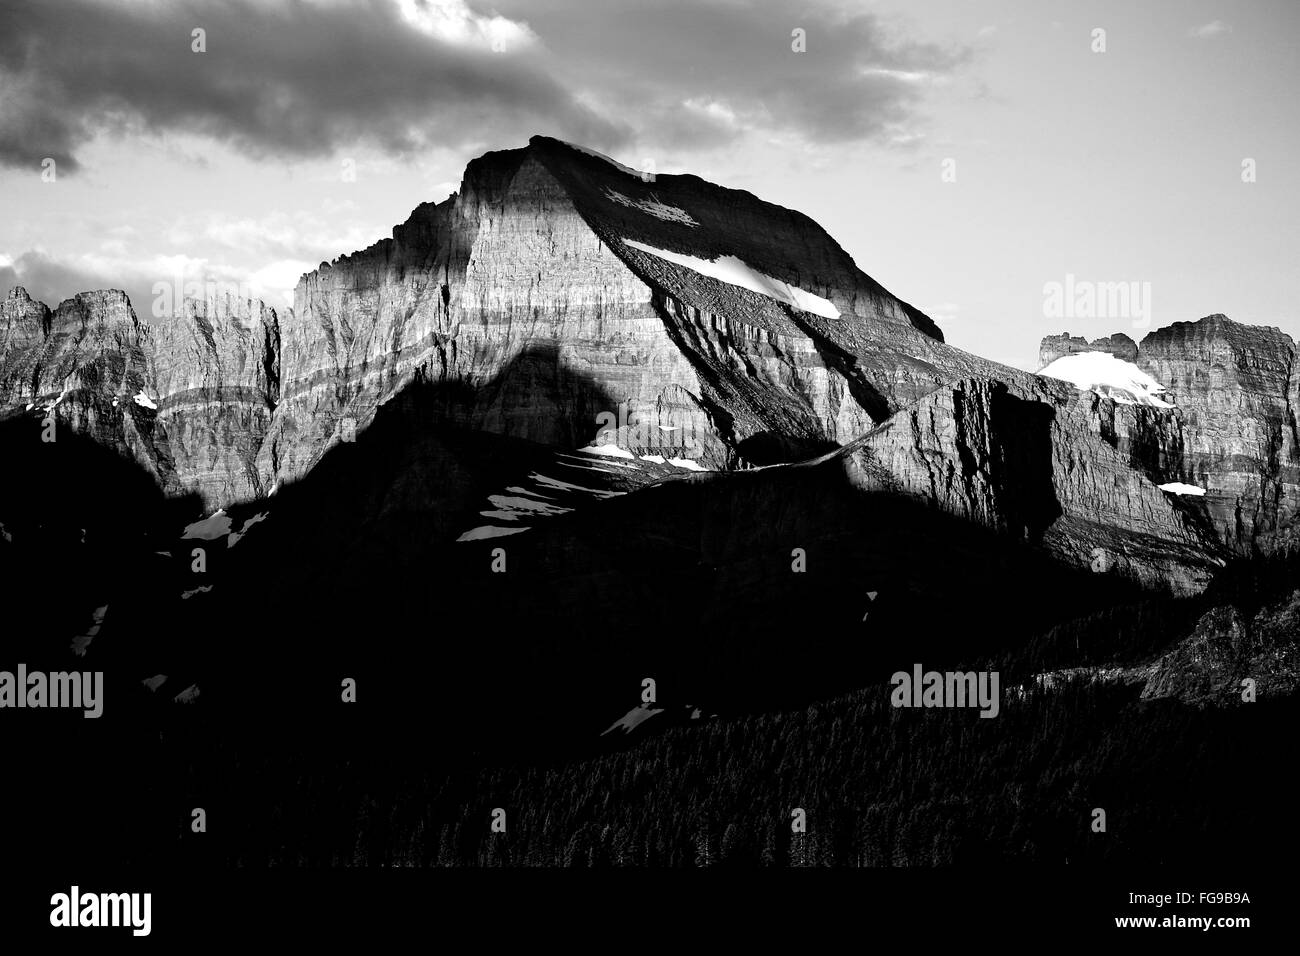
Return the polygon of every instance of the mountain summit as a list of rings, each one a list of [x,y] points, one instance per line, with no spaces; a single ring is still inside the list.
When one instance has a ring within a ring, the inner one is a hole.
[[[723,472],[813,459],[836,451],[856,486],[897,493],[1048,549],[1072,566],[1090,567],[1100,549],[1135,579],[1197,590],[1225,553],[1288,550],[1297,509],[1294,346],[1273,330],[1246,331],[1220,316],[1151,333],[1140,350],[1152,396],[1136,406],[1118,392],[1011,369],[951,347],[933,321],[870,278],[811,218],[690,175],[651,175],[558,140],[537,135],[523,148],[488,153],[469,163],[458,192],[438,204],[422,204],[387,238],[301,277],[290,311],[227,298],[191,303],[167,323],[142,324],[121,292],[86,292],[49,310],[17,288],[0,305],[0,407],[5,415],[48,416],[136,460],[168,496],[195,495],[208,511],[260,499],[309,474],[331,449],[366,431],[386,404],[414,388],[437,426],[564,451],[610,449],[630,462],[585,466],[611,495],[680,469]],[[1124,335],[1091,344],[1065,335],[1044,340],[1044,354],[1067,364],[1133,359],[1139,348]],[[1224,402],[1206,389],[1194,361],[1216,368],[1231,359]],[[510,506],[483,513],[517,519],[521,498],[511,491]],[[464,540],[514,530],[504,527],[457,530]],[[1169,493],[1163,486],[1206,488],[1204,498]],[[576,483],[549,477],[550,490],[571,490]],[[528,512],[569,510],[554,502]]]

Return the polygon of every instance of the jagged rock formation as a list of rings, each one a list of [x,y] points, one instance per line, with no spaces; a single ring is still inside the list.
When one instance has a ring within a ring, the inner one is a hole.
[[[183,313],[170,322],[153,325],[139,321],[126,295],[117,289],[79,294],[52,311],[31,300],[23,288],[15,288],[0,305],[0,407],[6,415],[27,413],[42,419],[52,414],[57,429],[70,428],[137,460],[167,493],[197,492],[211,505],[261,496],[267,489],[256,469],[257,456],[278,397],[279,354],[277,317],[271,309],[227,297],[210,304],[187,301]]]
[[[1177,697],[1189,702],[1241,703],[1245,678],[1254,681],[1254,692],[1261,700],[1292,694],[1300,684],[1300,662],[1296,658],[1296,636],[1300,631],[1300,590],[1284,599],[1263,608],[1251,615],[1234,606],[1216,607],[1202,616],[1191,634],[1138,673],[1146,678],[1142,698]]]
[[[258,302],[243,302],[226,295],[212,303],[187,301],[179,320],[157,327],[149,360],[152,384],[160,398],[156,418],[156,429],[166,437],[166,459],[176,486],[199,493],[205,501],[223,504],[264,496],[272,486],[266,482],[276,469],[259,470],[258,462],[279,398],[280,337],[278,315]]]
[[[1164,435],[1166,413],[1158,409],[1122,405],[1044,377],[1022,384],[977,378],[963,380],[936,390],[839,452],[854,485],[869,490],[899,490],[944,511],[1041,547],[1069,565],[1132,577],[1151,587],[1169,587],[1179,593],[1193,593],[1204,587],[1219,564],[1219,546],[1208,531],[1195,503],[1159,490],[1159,474],[1147,471],[1121,450],[1117,435],[1124,434],[1129,447],[1143,443],[1142,434]]]
[[[1083,336],[1072,336],[1067,332],[1061,334],[1044,337],[1040,344],[1040,368],[1045,367],[1061,357],[1082,352],[1105,352],[1128,362],[1136,362],[1138,354],[1138,346],[1131,338],[1123,333],[1118,333],[1089,342]]]
[[[1300,591],[1294,591],[1253,610],[1233,604],[1216,605],[1200,613],[1188,630],[1154,657],[1140,662],[1066,668],[1035,675],[1035,684],[1051,690],[1073,679],[1118,683],[1139,687],[1141,700],[1173,698],[1195,705],[1241,706],[1251,693],[1250,701],[1286,698],[1300,688],[1300,661],[1297,657],[1297,636],[1300,632]]]
[[[574,390],[555,387],[564,370],[587,378],[640,418],[650,434],[677,429],[700,442],[695,457],[715,468],[803,455],[849,439],[957,372],[993,372],[998,366],[945,346],[935,324],[864,275],[823,230],[801,215],[689,176],[659,176],[651,183],[597,156],[536,136],[527,148],[487,154],[469,165],[459,194],[436,206],[422,205],[392,238],[305,276],[296,292],[294,318],[284,324],[284,404],[269,443],[285,472],[299,474],[344,415],[365,422],[375,406],[411,378],[477,387],[494,381],[459,417],[463,425],[542,443],[576,445],[592,440],[597,413]],[[708,258],[733,255],[753,269],[834,303],[842,317],[831,320],[667,261],[630,243]]]
[[[1296,421],[1300,403],[1300,372],[1297,368],[1295,343],[1279,329],[1243,325],[1217,313],[1194,322],[1179,322],[1148,334],[1129,360],[1164,385],[1176,408],[1139,432],[1116,436],[1119,445],[1164,481],[1183,481],[1205,489],[1204,508],[1219,538],[1232,550],[1242,555],[1289,553],[1300,547],[1300,433]],[[1051,335],[1042,341],[1041,357],[1048,362],[1083,340]],[[1089,350],[1108,350],[1122,334],[1092,343]]]
[[[1139,362],[1172,391],[1176,409],[1129,406],[984,360],[947,345],[933,322],[865,275],[823,230],[800,214],[690,176],[647,176],[560,141],[535,136],[525,148],[487,154],[469,163],[459,192],[440,204],[423,204],[388,238],[302,277],[292,310],[278,313],[254,302],[190,303],[169,323],[141,324],[121,292],[84,293],[50,312],[17,289],[4,301],[0,415],[55,415],[57,420],[139,460],[167,494],[196,493],[210,509],[259,498],[308,474],[331,448],[371,425],[378,409],[413,387],[435,405],[434,421],[504,438],[572,449],[598,440],[601,416],[618,419],[617,442],[634,453],[693,459],[714,470],[805,460],[842,446],[860,485],[901,490],[946,512],[1042,546],[1075,567],[1104,563],[1138,579],[1192,591],[1222,559],[1221,543],[1244,553],[1289,547],[1298,494],[1294,346],[1276,330],[1247,329],[1219,316],[1152,334],[1140,350],[1122,333],[1090,343],[1067,334],[1043,340],[1043,358],[1096,350]],[[1182,500],[1155,487],[1178,480],[1206,486],[1204,500]]]
[[[1276,553],[1300,548],[1300,532],[1295,525],[1300,514],[1300,434],[1297,430],[1297,415],[1300,411],[1300,371],[1297,367],[1295,343],[1278,329],[1244,325],[1214,314],[1197,322],[1180,322],[1148,334],[1142,342],[1138,364],[1166,385],[1182,410],[1183,469],[1189,481],[1206,488],[1206,503],[1220,536],[1240,553]]]

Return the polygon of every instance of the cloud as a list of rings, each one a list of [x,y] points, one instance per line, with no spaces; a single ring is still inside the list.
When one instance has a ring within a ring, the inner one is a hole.
[[[266,161],[317,158],[355,147],[378,149],[400,159],[438,146],[463,152],[519,143],[538,131],[614,152],[642,142],[662,147],[707,148],[736,141],[751,131],[782,134],[820,144],[889,139],[899,127],[911,125],[929,87],[951,76],[970,52],[908,41],[874,17],[816,3],[794,15],[778,0],[606,0],[555,0],[546,4],[508,0],[481,14],[465,0],[232,0],[218,5],[194,0],[6,0],[0,19],[0,165],[31,167],[52,156],[62,171],[76,171],[82,146],[98,135],[200,134]],[[806,30],[807,52],[791,51],[791,31]],[[191,32],[205,30],[206,53],[191,51]]]
[[[165,316],[156,313],[155,305],[166,313],[194,291],[195,284],[227,288],[249,298],[258,298],[277,309],[292,305],[292,292],[300,275],[317,267],[315,263],[288,258],[275,261],[251,274],[224,261],[178,255],[135,258],[101,253],[83,254],[63,260],[38,249],[26,251],[15,259],[0,256],[0,296],[16,286],[23,286],[33,298],[52,308],[79,292],[116,288],[126,293],[139,319],[152,322]]]
[[[782,0],[607,0],[553,0],[543,5],[523,0],[497,0],[495,7],[505,16],[523,18],[555,57],[556,74],[603,114],[624,117],[634,126],[638,142],[685,150],[737,141],[749,132],[819,145],[868,141],[887,143],[899,128],[915,126],[929,90],[953,77],[972,57],[971,49],[914,42],[881,18],[837,3],[813,3],[792,8]],[[792,30],[805,30],[806,52],[792,51]],[[702,102],[712,104],[712,116],[689,107]]]
[[[518,140],[522,131],[554,130],[570,138],[615,147],[627,140],[626,126],[598,115],[548,74],[546,57],[528,27],[502,17],[477,15],[461,0],[355,0],[351,2],[229,0],[225,3],[70,0],[5,0],[0,24],[0,165],[33,166],[49,155],[65,170],[76,170],[78,148],[98,133],[200,133],[259,158],[289,159],[320,156],[357,142],[402,157],[435,145],[444,147]],[[204,29],[206,52],[192,52],[191,32]]]
[[[1215,20],[1193,28],[1189,32],[1189,36],[1199,39],[1210,39],[1225,33],[1230,33],[1233,27],[1219,20]]]
[[[0,265],[0,296],[17,286],[23,286],[33,298],[46,304],[52,309],[62,301],[78,292],[110,288],[126,290],[133,304],[147,302],[150,283],[144,275],[123,275],[104,270],[84,261],[71,263],[57,260],[41,250],[30,250],[13,259],[4,256],[4,263]]]

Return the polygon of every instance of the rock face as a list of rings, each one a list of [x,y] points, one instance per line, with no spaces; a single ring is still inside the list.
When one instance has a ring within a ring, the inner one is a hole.
[[[1197,322],[1181,322],[1153,332],[1143,339],[1138,364],[1167,386],[1180,407],[1186,480],[1206,488],[1206,503],[1220,536],[1240,553],[1294,551],[1300,544],[1296,523],[1300,510],[1300,434],[1297,430],[1300,390],[1294,341],[1277,329],[1243,325],[1214,314]]]
[[[508,437],[572,447],[595,440],[601,413],[640,426],[620,431],[618,439],[639,451],[687,456],[715,469],[796,459],[850,440],[900,407],[959,374],[1018,374],[945,345],[935,323],[867,277],[823,230],[799,214],[686,175],[647,179],[578,148],[537,136],[525,148],[488,154],[468,165],[460,192],[439,205],[423,204],[387,239],[302,277],[292,311],[279,315],[257,303],[190,303],[174,321],[152,328],[137,321],[120,292],[79,297],[57,309],[47,337],[43,308],[17,292],[6,307],[5,407],[83,390],[70,358],[54,360],[45,342],[64,342],[74,312],[95,327],[121,326],[121,376],[94,398],[119,403],[92,421],[68,405],[58,415],[137,456],[169,491],[196,491],[211,509],[266,494],[279,483],[302,477],[350,428],[365,429],[379,406],[413,383],[442,385],[459,397],[446,408],[449,421]],[[784,291],[772,295],[703,274],[641,247],[707,260],[727,256]],[[834,319],[792,306],[788,288],[833,304]],[[154,409],[129,401],[138,389],[158,408]]]
[[[211,506],[259,496],[267,490],[254,465],[278,396],[279,345],[276,315],[259,304],[223,299],[210,305],[187,302],[183,314],[163,325],[140,323],[125,294],[115,290],[79,294],[51,312],[18,287],[4,300],[0,315],[5,335],[0,353],[0,417],[26,413],[43,420],[52,413],[56,429],[69,428],[135,459],[169,495],[196,492]]]
[[[1221,563],[1219,544],[1208,533],[1198,505],[1158,489],[1160,475],[1149,473],[1122,450],[1116,434],[1163,433],[1163,410],[1120,404],[1046,378],[1022,384],[979,378],[963,380],[936,390],[839,452],[853,485],[868,490],[896,490],[945,512],[1042,548],[1067,565],[1139,580],[1146,586],[1187,594],[1201,590]]]
[[[1119,444],[1166,481],[1183,481],[1205,489],[1204,506],[1219,539],[1240,555],[1293,553],[1300,545],[1300,432],[1297,427],[1300,393],[1295,343],[1278,329],[1243,325],[1217,313],[1194,322],[1182,322],[1151,332],[1128,359],[1165,386],[1177,409],[1160,419],[1159,426],[1115,436]],[[1082,340],[1065,336],[1045,337],[1039,353],[1046,362],[1081,347]],[[1087,345],[1087,350],[1110,350],[1115,340],[1127,338],[1119,334]]]
[[[296,291],[294,317],[283,324],[283,403],[258,468],[266,477],[300,474],[347,417],[366,423],[375,407],[412,380],[468,387],[474,397],[453,415],[461,424],[514,438],[572,446],[592,441],[600,413],[641,420],[641,436],[619,435],[634,450],[660,453],[662,436],[677,433],[696,442],[689,456],[715,468],[796,458],[848,440],[958,371],[991,373],[999,367],[944,345],[935,324],[868,278],[817,224],[796,213],[688,176],[660,176],[650,183],[610,162],[554,140],[536,136],[527,148],[489,154],[469,164],[459,194],[436,206],[421,206],[392,238],[305,276]],[[834,321],[677,264],[638,246],[706,259],[730,255],[762,274],[831,301],[842,315]]]
[[[1253,680],[1258,699],[1280,698],[1293,693],[1300,682],[1300,670],[1295,659],[1295,639],[1300,630],[1300,590],[1285,599],[1257,610],[1253,616],[1233,606],[1216,607],[1202,616],[1189,636],[1138,673],[1146,677],[1142,698],[1178,697],[1188,702],[1234,704],[1241,702],[1244,678]]]
[[[275,312],[260,305],[224,297],[212,303],[187,301],[180,319],[155,329],[150,357],[151,383],[160,398],[155,427],[166,440],[166,459],[176,486],[199,494],[206,502],[223,504],[262,496],[270,491],[265,472],[258,471],[258,458],[279,399],[279,321]]]
[[[3,302],[0,350],[0,416],[54,419],[138,461],[168,495],[195,494],[209,510],[258,499],[309,474],[335,446],[372,426],[379,410],[405,396],[432,425],[565,450],[595,443],[720,471],[814,459],[839,449],[857,487],[903,493],[955,517],[1042,547],[1071,566],[1109,570],[1185,592],[1201,587],[1227,547],[1242,554],[1291,548],[1300,468],[1295,415],[1298,383],[1293,343],[1278,331],[1245,327],[1218,316],[1152,333],[1140,349],[1124,334],[1089,342],[1067,334],[1043,340],[1042,359],[1097,350],[1137,363],[1170,389],[1176,408],[1133,407],[979,358],[947,345],[935,323],[861,272],[838,244],[806,216],[690,176],[647,176],[560,141],[535,136],[525,148],[486,154],[468,165],[459,192],[440,204],[423,204],[386,239],[301,277],[292,309],[279,314],[254,301],[192,302],[167,323],[142,324],[121,292],[85,293],[50,311],[17,288]],[[1175,480],[1204,486],[1204,500],[1178,497],[1156,487]]]
[[[1136,362],[1138,354],[1138,346],[1131,338],[1121,332],[1089,342],[1081,336],[1072,336],[1067,332],[1059,335],[1048,336],[1042,339],[1040,346],[1040,368],[1045,367],[1063,356],[1077,353],[1098,351],[1109,353],[1127,362]]]

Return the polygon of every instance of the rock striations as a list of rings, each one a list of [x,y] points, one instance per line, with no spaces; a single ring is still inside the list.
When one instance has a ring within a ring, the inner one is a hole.
[[[1086,349],[1114,352],[1113,341],[1125,341],[1124,357],[1164,386],[1176,409],[1158,418],[1158,425],[1121,437],[1133,458],[1144,462],[1168,481],[1181,481],[1204,490],[1204,508],[1220,540],[1240,555],[1290,553],[1300,548],[1300,433],[1296,421],[1300,410],[1300,371],[1297,367],[1295,342],[1279,329],[1244,325],[1217,313],[1193,322],[1179,322],[1152,332],[1130,351],[1131,340],[1121,335],[1091,343]],[[1050,335],[1042,341],[1040,357],[1046,365],[1083,340]]]
[[[406,392],[436,406],[437,421],[463,430],[564,449],[603,443],[601,416],[638,425],[616,432],[624,449],[720,472],[803,461],[840,462],[855,488],[905,494],[955,516],[1046,549],[1074,566],[1113,569],[1140,582],[1196,591],[1229,552],[1271,552],[1293,548],[1300,482],[1295,347],[1281,332],[1238,325],[1220,315],[1154,332],[1139,346],[1123,334],[1090,343],[1067,334],[1043,340],[1043,362],[1097,350],[1138,365],[1169,390],[1170,403],[1133,404],[996,364],[947,345],[935,323],[866,275],[825,231],[801,214],[688,175],[643,175],[579,147],[536,136],[523,148],[485,154],[468,165],[459,191],[441,203],[420,205],[390,237],[302,276],[290,311],[227,298],[187,305],[168,322],[143,323],[120,291],[85,292],[51,310],[15,288],[0,306],[0,417],[48,418],[134,458],[168,495],[195,494],[209,510],[265,497],[308,474],[335,445],[368,428],[381,408]],[[1203,500],[1159,489],[1176,481],[1206,487]]]

